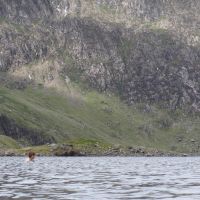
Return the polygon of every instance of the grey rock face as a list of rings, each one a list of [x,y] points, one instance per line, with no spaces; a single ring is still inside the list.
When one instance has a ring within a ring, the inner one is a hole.
[[[200,6],[200,1],[196,0],[125,0],[121,1],[117,0],[95,0],[97,1],[79,0],[0,0],[1,27],[0,32],[0,70],[5,71],[14,70],[24,64],[27,64],[37,60],[53,58],[57,59],[64,63],[62,71],[71,79],[70,75],[78,71],[80,79],[88,80],[91,86],[101,91],[112,91],[117,92],[128,103],[142,102],[155,103],[162,103],[168,107],[173,108],[181,107],[188,105],[199,111],[200,85],[200,16],[199,12]],[[65,61],[66,55],[72,59],[74,64]]]
[[[26,21],[36,19],[43,18],[47,18],[53,14],[53,9],[49,0],[16,0],[1,0],[0,3],[0,15],[1,17],[5,17],[22,23]]]
[[[48,142],[52,143],[53,141],[54,143],[54,138],[49,136],[46,136],[40,133],[38,133],[35,131],[31,130],[21,127],[4,115],[0,115],[0,128],[1,132],[5,134],[5,135],[13,138],[17,140],[21,140],[22,143],[24,143],[28,142],[33,145],[38,145],[45,144]]]

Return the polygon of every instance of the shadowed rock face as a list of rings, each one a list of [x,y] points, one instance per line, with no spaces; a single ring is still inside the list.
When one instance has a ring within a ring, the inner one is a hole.
[[[0,13],[1,17],[0,44],[1,51],[0,58],[0,71],[7,71],[14,70],[22,65],[31,63],[38,60],[53,58],[65,63],[60,70],[68,76],[78,71],[81,79],[87,80],[91,86],[101,91],[113,91],[119,94],[128,103],[140,102],[157,103],[163,103],[168,107],[173,108],[182,107],[186,105],[192,106],[195,110],[199,110],[200,76],[200,16],[199,12],[200,6],[200,1],[196,0],[122,0],[110,0],[112,1],[102,0],[91,1],[85,0],[0,0]],[[66,56],[70,57],[75,64],[64,61]]]
[[[9,119],[8,117],[4,115],[0,115],[0,128],[1,132],[7,136],[8,136],[17,140],[20,140],[22,144],[23,143],[28,143],[32,145],[39,145],[54,142],[54,138],[49,136],[45,136],[40,133],[38,133],[35,131],[31,130],[21,127],[14,122],[14,121]]]

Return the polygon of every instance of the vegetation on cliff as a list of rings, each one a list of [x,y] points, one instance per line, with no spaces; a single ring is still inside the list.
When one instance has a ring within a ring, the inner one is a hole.
[[[200,128],[199,123],[199,117],[196,115],[188,115],[182,111],[178,110],[174,111],[169,111],[156,105],[137,104],[133,106],[128,106],[120,101],[116,96],[108,94],[100,94],[91,90],[81,90],[76,86],[71,87],[71,93],[67,94],[61,94],[54,89],[47,89],[40,87],[33,87],[32,86],[23,90],[9,89],[2,86],[0,90],[1,104],[0,110],[1,116],[5,116],[11,120],[12,127],[9,131],[5,127],[4,121],[1,119],[1,133],[9,136],[18,140],[22,147],[32,144],[37,145],[51,143],[74,143],[78,146],[84,141],[85,146],[90,144],[92,140],[97,143],[114,146],[114,145],[131,146],[131,147],[142,146],[149,148],[154,148],[159,150],[196,153],[199,152],[200,145],[198,131]],[[21,130],[20,134],[20,138],[15,137],[18,135],[16,130]],[[33,134],[37,136],[29,138]]]
[[[20,1],[10,0],[0,0],[0,136],[0,147],[21,147],[31,145],[41,145],[49,143],[63,143],[87,141],[93,140],[106,145],[141,146],[171,151],[196,153],[200,151],[199,123],[200,99],[199,69],[200,57],[200,33],[198,28],[200,20],[199,12],[200,2],[193,0],[184,1],[172,0],[167,1],[161,0],[132,0],[90,1],[68,0]]]

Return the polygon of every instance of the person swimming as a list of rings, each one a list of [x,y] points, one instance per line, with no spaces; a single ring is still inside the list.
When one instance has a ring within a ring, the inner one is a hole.
[[[28,156],[27,162],[28,161],[34,161],[36,155],[35,152],[31,151],[27,154]]]

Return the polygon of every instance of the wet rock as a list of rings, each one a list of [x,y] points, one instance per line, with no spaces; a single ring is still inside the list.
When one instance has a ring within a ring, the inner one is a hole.
[[[148,154],[145,154],[146,157],[152,157],[156,154],[146,153]]]
[[[74,149],[73,145],[67,144],[60,144],[62,145],[57,145],[57,146],[53,148],[51,152],[54,154],[52,155],[59,156],[81,156],[85,155],[83,154],[79,151],[80,150]]]
[[[7,156],[16,156],[16,154],[14,152],[10,151],[5,151],[4,155]]]
[[[85,155],[80,152],[81,151],[75,150],[61,150],[63,151],[58,151],[54,152],[54,155],[57,156],[81,156]]]
[[[132,148],[134,147],[130,146],[129,145],[128,150],[132,151],[134,149]]]

